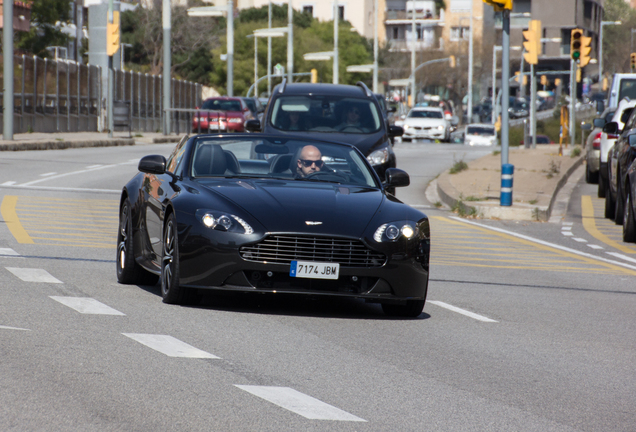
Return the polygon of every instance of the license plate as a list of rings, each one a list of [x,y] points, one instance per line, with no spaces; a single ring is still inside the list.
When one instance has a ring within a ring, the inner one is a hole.
[[[305,278],[322,279],[338,279],[339,271],[339,263],[333,263],[310,262],[300,261],[292,261],[290,268],[290,276],[293,277]]]

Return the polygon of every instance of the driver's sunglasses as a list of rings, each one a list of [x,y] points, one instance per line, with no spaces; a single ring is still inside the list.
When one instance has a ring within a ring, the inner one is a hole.
[[[315,164],[317,168],[322,168],[322,167],[324,164],[325,163],[321,160],[308,160],[300,159],[300,162],[307,168],[311,167],[312,164]]]
[[[350,113],[358,115],[360,115],[360,114],[359,110],[355,109],[351,109],[353,110],[350,110]]]

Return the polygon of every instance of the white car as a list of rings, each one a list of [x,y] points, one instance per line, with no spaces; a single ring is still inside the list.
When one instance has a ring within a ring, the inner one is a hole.
[[[410,110],[403,122],[404,133],[402,136],[402,141],[410,141],[413,139],[427,139],[440,140],[448,142],[450,139],[450,122],[445,118],[443,109],[436,107],[416,107]]]
[[[472,146],[492,146],[497,145],[497,133],[494,125],[490,124],[479,124],[469,124],[466,128],[464,136],[464,144]]]

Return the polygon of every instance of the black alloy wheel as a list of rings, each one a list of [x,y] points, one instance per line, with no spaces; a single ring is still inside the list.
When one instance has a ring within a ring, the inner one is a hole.
[[[636,242],[636,222],[634,212],[632,207],[634,202],[631,200],[630,193],[628,193],[626,198],[625,205],[623,221],[623,242]]]
[[[615,203],[612,197],[609,185],[605,187],[605,210],[604,214],[605,218],[612,219],[613,221],[615,214],[614,215],[615,210]]]
[[[623,225],[624,207],[624,201],[622,195],[622,189],[619,181],[620,177],[617,176],[617,188],[615,200],[615,205],[614,220],[617,225]]]
[[[381,305],[384,313],[389,316],[397,317],[414,318],[419,316],[423,311],[425,303],[425,300],[407,300],[405,305],[396,304],[382,303]]]
[[[130,201],[127,197],[121,208],[119,222],[119,228],[117,238],[117,249],[116,266],[118,282],[124,284],[155,285],[158,280],[158,276],[148,272],[138,265],[134,257],[134,252],[132,222]]]
[[[178,237],[176,219],[172,212],[168,217],[164,227],[163,244],[162,248],[163,254],[161,262],[161,292],[164,303],[171,304],[186,304],[190,299],[191,290],[180,286],[179,283],[180,276],[179,267],[179,252]]]

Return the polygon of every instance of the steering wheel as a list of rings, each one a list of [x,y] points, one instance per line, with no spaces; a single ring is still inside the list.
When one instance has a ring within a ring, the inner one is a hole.
[[[347,181],[349,180],[348,176],[346,174],[336,171],[317,171],[308,175],[304,178],[309,179],[316,178],[316,179],[320,178],[324,178],[326,180],[330,177]]]

